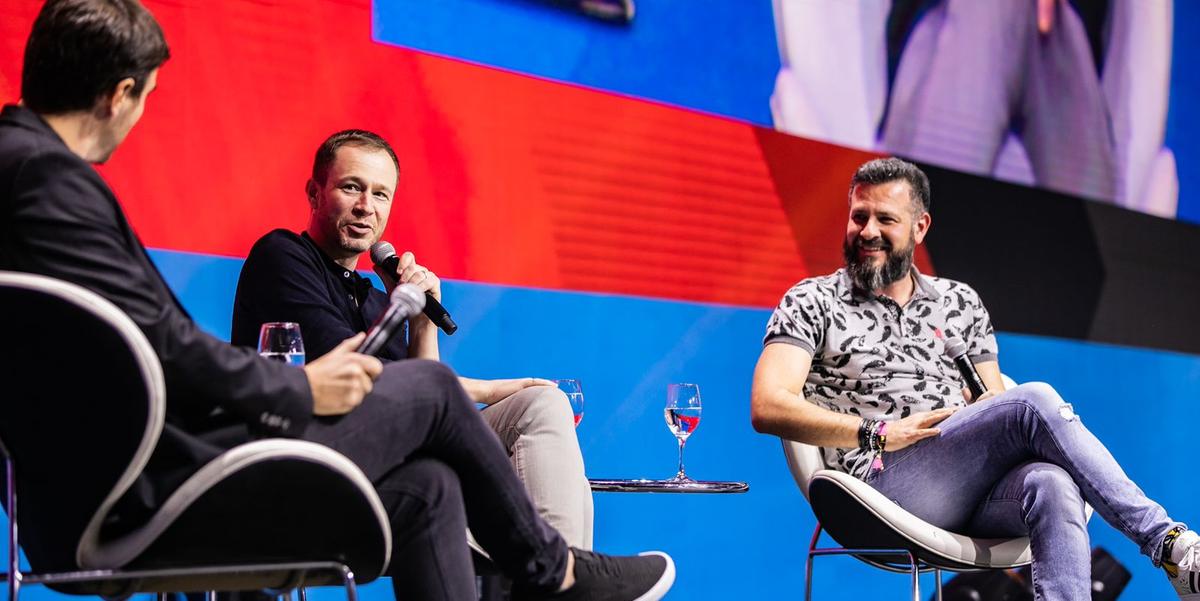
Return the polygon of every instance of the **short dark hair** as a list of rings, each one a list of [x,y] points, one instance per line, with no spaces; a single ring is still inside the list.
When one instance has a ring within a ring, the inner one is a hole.
[[[58,114],[91,109],[99,99],[113,90],[117,83],[127,78],[134,78],[133,96],[138,97],[143,93],[149,74],[169,59],[169,51],[161,29],[152,14],[136,0],[48,0],[36,18],[25,48],[21,94],[24,105],[40,114]]]
[[[929,180],[924,172],[915,165],[901,159],[892,157],[872,160],[865,163],[857,169],[850,182],[850,194],[857,185],[876,185],[899,180],[905,180],[910,186],[914,210],[918,214],[929,211],[931,204],[931,196]]]
[[[378,134],[366,130],[354,129],[347,129],[335,133],[328,137],[320,146],[315,155],[312,172],[312,179],[323,184],[329,168],[335,160],[338,149],[344,146],[358,146],[385,151],[391,158],[396,168],[398,179],[400,170],[398,159],[394,151],[387,141]]]

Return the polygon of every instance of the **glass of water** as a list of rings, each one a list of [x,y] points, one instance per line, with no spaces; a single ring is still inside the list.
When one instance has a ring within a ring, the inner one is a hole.
[[[679,452],[677,474],[668,482],[689,483],[694,481],[685,474],[683,457],[684,447],[687,440],[697,427],[700,421],[702,407],[700,394],[698,385],[687,383],[668,384],[667,401],[664,410],[664,417],[668,427],[678,441]]]
[[[303,366],[305,362],[305,353],[299,325],[293,322],[270,322],[263,324],[261,328],[258,349],[259,354],[266,358],[296,366]]]
[[[574,423],[577,428],[584,415],[584,398],[581,385],[578,379],[559,379],[554,381],[557,386],[568,398],[574,417]]]

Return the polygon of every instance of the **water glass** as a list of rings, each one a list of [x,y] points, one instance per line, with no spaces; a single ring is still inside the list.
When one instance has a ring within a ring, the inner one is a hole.
[[[578,427],[584,415],[584,398],[581,385],[578,379],[559,379],[554,380],[557,386],[568,398],[573,413],[575,426]]]
[[[262,325],[259,338],[258,351],[260,355],[266,358],[296,366],[303,366],[305,362],[305,352],[299,324],[292,322],[269,322]]]

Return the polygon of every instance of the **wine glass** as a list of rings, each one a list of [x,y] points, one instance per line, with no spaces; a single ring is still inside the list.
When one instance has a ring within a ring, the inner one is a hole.
[[[664,417],[669,428],[678,440],[679,450],[678,473],[668,482],[689,483],[695,482],[685,474],[683,458],[684,448],[687,439],[694,432],[700,421],[702,406],[698,385],[687,383],[677,383],[668,385],[667,401],[664,411]]]
[[[559,379],[554,380],[558,388],[565,393],[569,401],[574,417],[574,423],[577,428],[584,415],[584,398],[581,385],[578,379]]]
[[[265,358],[286,363],[295,366],[303,366],[305,362],[305,353],[299,325],[293,322],[269,322],[263,324],[260,330],[258,349],[259,354]]]

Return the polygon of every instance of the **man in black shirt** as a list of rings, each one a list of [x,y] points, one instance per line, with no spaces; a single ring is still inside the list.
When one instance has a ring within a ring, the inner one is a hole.
[[[378,360],[352,352],[363,336],[354,336],[302,369],[258,358],[252,351],[227,345],[200,330],[177,301],[146,254],[109,187],[89,164],[105,162],[139,119],[169,52],[157,22],[136,0],[49,0],[36,19],[25,50],[21,105],[6,105],[0,115],[0,269],[49,275],[88,288],[121,308],[141,329],[162,364],[167,395],[166,428],[142,477],[152,482],[143,500],[148,512],[160,508],[179,472],[191,473],[221,451],[205,440],[205,418],[220,407],[245,427],[241,440],[262,436],[300,437],[330,446],[353,460],[374,483],[391,519],[395,547],[390,569],[396,589],[411,599],[466,599],[474,595],[472,566],[462,533],[467,524],[501,569],[514,579],[517,592],[530,598],[657,599],[669,589],[675,570],[666,555],[614,558],[571,549],[537,515],[502,448],[449,369],[434,361],[404,361],[383,367]],[[26,473],[39,473],[37,457],[21,464]],[[146,515],[126,511],[119,518],[145,520]],[[38,426],[2,423],[3,428]],[[35,571],[41,558],[29,555]]]
[[[234,305],[231,341],[239,346],[255,346],[262,323],[285,321],[299,323],[308,359],[320,358],[345,338],[364,332],[387,307],[387,295],[354,270],[361,255],[379,240],[386,225],[399,175],[399,163],[391,146],[377,134],[361,130],[347,130],[330,135],[319,147],[306,189],[311,211],[307,230],[298,235],[280,228],[269,233],[255,243],[242,268]],[[568,400],[550,381],[534,379],[484,380],[458,378],[473,401],[486,404],[482,416],[499,437],[540,515],[573,546],[590,550],[592,535],[592,500]],[[412,318],[407,336],[395,336],[378,356],[386,362],[410,357],[439,360],[437,328],[425,315]],[[414,284],[440,300],[440,279],[416,261],[411,251],[402,254],[396,274],[379,273],[389,292],[397,281]]]

